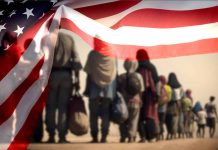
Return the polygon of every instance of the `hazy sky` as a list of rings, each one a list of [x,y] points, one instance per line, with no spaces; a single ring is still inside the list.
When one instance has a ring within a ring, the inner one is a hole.
[[[209,97],[209,96],[213,95],[217,98],[216,102],[218,105],[218,76],[217,78],[218,72],[218,54],[206,54],[202,55],[197,55],[181,57],[177,57],[164,59],[151,60],[155,65],[157,68],[159,75],[164,75],[167,77],[170,72],[175,72],[177,75],[178,79],[186,91],[187,87],[193,91],[193,95],[194,101],[201,101],[203,105],[204,104],[208,101]],[[78,51],[81,61],[84,67],[85,61],[86,63],[87,56],[91,48],[82,40],[77,36],[73,35],[76,45],[76,50]],[[80,74],[81,84],[81,92],[83,92],[85,83],[86,74],[82,71]],[[123,61],[119,61],[119,73],[120,73],[124,72],[123,65]]]

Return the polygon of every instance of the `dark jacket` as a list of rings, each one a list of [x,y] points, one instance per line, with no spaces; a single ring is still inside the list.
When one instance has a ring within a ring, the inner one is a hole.
[[[73,38],[69,35],[65,33],[61,32],[59,32],[57,42],[55,49],[53,64],[53,67],[56,68],[70,68],[74,70],[78,70],[82,69],[82,64],[81,66],[80,60],[76,51],[75,52],[75,47]]]

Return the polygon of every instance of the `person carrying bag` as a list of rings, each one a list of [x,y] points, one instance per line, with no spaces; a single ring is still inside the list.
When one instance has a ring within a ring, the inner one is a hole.
[[[80,136],[88,133],[89,123],[89,119],[87,115],[86,109],[85,108],[85,104],[83,99],[79,92],[80,91],[75,91],[75,92],[72,96],[69,103],[69,115],[68,127],[72,134],[73,133],[75,135]]]

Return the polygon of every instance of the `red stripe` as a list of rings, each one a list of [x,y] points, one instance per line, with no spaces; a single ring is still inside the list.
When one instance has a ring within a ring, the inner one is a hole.
[[[24,94],[28,89],[39,77],[39,72],[44,62],[44,58],[42,58],[35,67],[26,79],[20,85],[10,96],[1,106],[0,104],[0,115],[1,113],[0,121],[0,125],[10,117],[13,113],[21,99]]]
[[[100,40],[97,40],[98,45],[96,51],[98,51],[104,55],[111,57],[115,57],[115,53],[119,59],[136,59],[136,54],[139,49],[146,49],[150,57],[150,59],[156,59],[172,57],[184,56],[193,55],[204,54],[213,53],[217,53],[218,51],[218,38],[213,38],[215,39],[209,39],[201,40],[193,42],[177,44],[168,45],[152,46],[143,46],[121,45],[108,43]],[[77,34],[86,42],[92,47],[94,47],[93,40],[94,38],[81,30],[70,20],[65,18],[62,18],[61,23],[62,28],[64,28],[73,32]],[[110,51],[106,51],[100,50],[101,45],[106,45],[110,47]]]
[[[37,122],[39,118],[39,117],[41,114],[45,105],[46,100],[48,96],[48,88],[46,87],[45,91],[44,91],[31,110],[23,126],[15,138],[12,142],[8,149],[11,150],[26,150],[31,136],[32,136],[33,132],[35,129],[37,125],[36,121]]]
[[[196,41],[194,42],[177,44],[169,45],[164,45],[148,47],[139,46],[121,45],[115,45],[116,49],[114,49],[115,52],[117,48],[118,50],[119,48],[118,52],[119,56],[117,57],[120,59],[125,59],[129,58],[131,59],[135,59],[138,50],[140,49],[144,49],[148,52],[150,59],[158,59],[174,57],[186,56],[203,54],[216,53],[218,53],[218,38],[213,38],[215,39],[208,39]]]
[[[0,67],[0,80],[2,80],[11,69],[16,65],[19,60],[21,56],[26,50],[24,47],[24,45],[25,41],[29,39],[33,39],[36,34],[40,28],[43,23],[52,15],[54,11],[49,11],[51,12],[46,13],[46,15],[39,21],[33,26],[31,27],[18,39],[17,44],[18,45],[12,45],[5,54],[1,55],[0,56],[0,64],[4,64],[4,67]],[[41,42],[39,41],[34,41],[37,42]]]
[[[102,4],[91,6],[89,6],[81,8],[77,8],[76,10],[88,17],[93,19],[97,19],[106,17],[114,15],[123,11],[141,2],[141,0],[135,0],[133,1],[120,1],[108,3]]]
[[[114,25],[111,28],[116,29],[122,26],[132,26],[141,27],[162,28],[171,28],[189,26],[199,25],[211,23],[218,22],[218,7],[210,7],[212,8],[198,9],[197,10],[179,11],[164,10],[156,9],[143,9],[137,10],[131,13],[124,17],[118,22]]]

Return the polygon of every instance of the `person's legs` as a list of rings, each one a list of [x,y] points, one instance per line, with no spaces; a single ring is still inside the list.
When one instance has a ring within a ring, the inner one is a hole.
[[[127,121],[125,121],[125,122],[119,125],[120,137],[120,142],[122,143],[126,141],[126,139],[128,136],[127,129],[128,131],[127,126]]]
[[[214,135],[215,131],[215,118],[209,118],[208,116],[207,120],[207,124],[209,128],[209,133],[211,139]]]
[[[200,123],[199,128],[199,137],[202,138],[202,125]]]
[[[178,121],[179,119],[178,115],[173,115],[172,120],[172,128],[173,126],[172,134],[172,138],[176,138],[176,135],[178,131]]]
[[[146,121],[146,136],[148,141],[152,141],[155,137],[155,123],[153,119],[149,118],[147,118]]]
[[[197,127],[198,127],[197,130],[196,137],[200,137],[200,124],[198,124]]]
[[[178,124],[178,128],[179,138],[184,138],[184,116],[183,112],[181,112],[179,113]]]
[[[102,135],[101,142],[104,143],[106,142],[107,136],[109,132],[110,120],[110,111],[111,99],[107,98],[102,98],[100,101],[100,113],[102,121],[101,124],[101,131]]]
[[[209,132],[210,138],[212,138],[212,134],[213,130],[212,127],[209,127]]]
[[[140,142],[139,140],[140,143],[144,143],[146,139],[146,134],[145,123],[145,119],[143,114],[144,110],[142,107],[140,110],[139,119],[138,126],[138,130],[140,138]]]
[[[184,133],[185,137],[189,138],[190,137],[190,133],[189,122],[189,116],[188,112],[184,112]]]
[[[189,132],[190,138],[193,138],[194,126],[194,121],[191,120],[189,123]]]
[[[43,118],[42,114],[41,114],[37,123],[37,126],[32,137],[32,138],[33,141],[31,142],[40,143],[42,142],[43,134]]]
[[[58,86],[59,80],[56,75],[56,73],[52,73],[51,76],[51,80],[49,82],[49,92],[48,99],[46,103],[46,112],[45,117],[46,129],[49,135],[48,143],[53,143],[55,142],[55,138],[54,140],[56,126],[55,119],[56,118],[55,116],[57,105],[58,90]]]
[[[160,113],[161,112],[158,113],[159,119],[159,139],[162,140],[164,139],[164,128],[165,118],[166,114],[162,112]]]
[[[166,139],[169,140],[171,139],[172,131],[172,127],[173,129],[172,124],[172,115],[170,114],[166,114],[166,123],[167,131],[167,135]]]
[[[92,140],[91,142],[94,143],[98,142],[98,123],[99,107],[99,103],[100,99],[98,98],[94,98],[96,99],[90,99],[89,102],[90,118],[90,125]]]
[[[72,91],[72,83],[71,78],[72,80],[71,73],[67,71],[63,71],[65,72],[59,72],[61,73],[59,77],[61,79],[62,79],[59,87],[58,104],[58,123],[59,141],[60,143],[64,142],[68,142],[66,140],[66,136],[68,128],[67,123],[67,119],[68,105],[69,101]]]
[[[202,136],[204,139],[205,133],[205,125],[202,125]]]
[[[129,104],[128,108],[129,112],[128,127],[128,132],[129,142],[134,142],[134,138],[135,139],[138,127],[139,114],[140,110],[140,106],[139,104],[131,103],[133,104]]]
[[[211,120],[211,124],[210,133],[210,137],[213,138],[214,136],[215,131],[216,127],[216,125],[215,118],[210,118]]]

